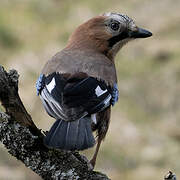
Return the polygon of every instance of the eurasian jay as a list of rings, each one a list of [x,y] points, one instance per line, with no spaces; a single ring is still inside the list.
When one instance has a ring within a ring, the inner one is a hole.
[[[94,167],[101,142],[105,137],[109,126],[110,118],[111,108],[118,100],[118,93],[116,69],[115,66],[114,59],[118,51],[129,41],[138,38],[145,38],[150,37],[152,33],[144,29],[137,27],[132,19],[125,15],[117,13],[105,13],[105,14],[92,18],[78,27],[71,36],[65,48],[50,59],[45,65],[36,84],[37,93],[40,97],[47,113],[56,120],[44,140],[45,145],[52,148],[67,150],[83,150],[94,146],[96,142],[92,132],[96,130],[97,136],[97,146],[93,157],[90,162]]]

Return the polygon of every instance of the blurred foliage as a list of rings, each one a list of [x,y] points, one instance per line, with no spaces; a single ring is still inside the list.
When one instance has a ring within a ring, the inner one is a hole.
[[[0,63],[8,69],[12,68],[17,69],[20,75],[20,94],[25,105],[38,126],[44,130],[48,129],[53,122],[53,120],[47,116],[35,91],[35,82],[45,62],[65,46],[69,36],[77,26],[92,17],[105,12],[120,12],[128,15],[134,19],[138,25],[148,29],[153,32],[153,37],[147,39],[134,41],[123,48],[116,58],[120,95],[119,103],[113,109],[111,122],[108,135],[101,148],[98,158],[96,169],[106,173],[114,180],[124,179],[126,180],[137,179],[139,180],[162,179],[164,174],[169,170],[175,171],[180,178],[179,154],[180,152],[180,103],[179,99],[180,85],[179,81],[180,79],[180,38],[179,34],[180,26],[180,0],[174,0],[130,0],[122,1],[114,0],[110,1],[88,0],[45,0],[41,1],[35,0],[0,0]],[[32,179],[36,180],[41,179],[8,154],[2,145],[0,148],[0,180],[28,180]],[[83,152],[90,158],[94,149]]]
[[[2,48],[13,49],[17,46],[18,42],[18,40],[17,40],[15,35],[13,34],[9,28],[1,24],[0,25],[0,43],[2,47]]]

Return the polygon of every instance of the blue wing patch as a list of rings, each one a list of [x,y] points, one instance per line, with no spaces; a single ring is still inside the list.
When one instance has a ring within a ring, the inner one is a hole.
[[[112,90],[112,96],[111,103],[113,107],[118,100],[119,98],[119,92],[117,83],[115,83]]]
[[[45,77],[43,74],[41,74],[38,79],[36,83],[36,92],[38,97],[45,84],[45,79],[44,81]]]

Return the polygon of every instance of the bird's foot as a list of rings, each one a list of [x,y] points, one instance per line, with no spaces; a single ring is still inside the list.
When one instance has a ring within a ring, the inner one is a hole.
[[[78,151],[72,151],[72,152],[77,159],[83,163],[87,165],[89,171],[92,171],[94,168],[91,163],[87,158],[87,157],[81,154],[80,155]]]
[[[94,170],[94,168],[96,163],[96,159],[92,158],[89,162],[91,165]]]
[[[91,171],[95,168],[94,167],[91,163],[91,161],[90,161],[85,157],[87,156],[81,155],[81,159],[82,158],[85,163],[86,161],[87,166],[89,171]]]

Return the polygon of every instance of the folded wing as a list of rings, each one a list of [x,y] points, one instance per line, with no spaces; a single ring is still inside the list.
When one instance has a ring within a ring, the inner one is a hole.
[[[112,96],[112,91],[111,87],[107,86],[104,82],[93,77],[89,77],[87,76],[83,77],[76,75],[67,76],[62,74],[54,73],[46,77],[41,75],[41,82],[37,86],[39,91],[40,97],[46,110],[48,114],[56,119],[61,119],[65,121],[72,121],[80,119],[88,115],[96,113],[101,111],[110,105]],[[39,86],[43,84],[43,87]]]

